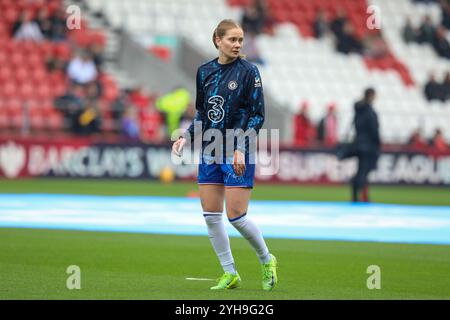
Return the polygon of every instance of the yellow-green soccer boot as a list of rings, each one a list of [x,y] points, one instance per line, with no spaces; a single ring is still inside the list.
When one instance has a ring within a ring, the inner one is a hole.
[[[214,286],[209,289],[213,290],[217,290],[232,289],[239,287],[241,283],[241,279],[238,273],[235,275],[229,272],[225,272],[222,276],[218,281],[217,285]]]
[[[277,282],[277,262],[276,257],[271,254],[270,255],[270,260],[268,263],[262,264],[262,273],[263,277],[262,284],[263,289],[267,291],[270,291],[276,286]]]

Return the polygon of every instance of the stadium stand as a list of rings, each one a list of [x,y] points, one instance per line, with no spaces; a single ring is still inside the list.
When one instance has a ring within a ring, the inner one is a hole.
[[[406,143],[415,130],[420,128],[425,138],[431,138],[436,129],[442,128],[445,139],[450,142],[450,130],[446,129],[450,120],[450,102],[427,101],[423,93],[423,87],[432,71],[443,73],[450,70],[449,60],[438,56],[431,47],[402,41],[402,29],[408,16],[416,26],[424,15],[430,15],[434,23],[439,23],[441,13],[438,2],[425,4],[407,0],[338,0],[334,1],[266,0],[267,9],[274,23],[256,38],[257,47],[264,64],[259,66],[267,92],[287,114],[295,114],[305,101],[310,105],[309,114],[312,121],[318,124],[330,103],[335,104],[338,121],[338,134],[341,139],[346,135],[353,115],[352,105],[368,85],[377,88],[378,96],[375,106],[379,113],[383,141],[392,144]],[[92,0],[79,2],[84,4],[90,13],[101,13],[109,23],[106,33],[116,30],[125,30],[136,37],[150,34],[156,36],[183,36],[206,56],[213,57],[217,53],[212,45],[210,32],[222,18],[229,18],[240,21],[245,6],[251,4],[251,0],[195,0],[191,1],[169,0]],[[6,83],[2,89],[0,104],[5,105],[0,114],[0,126],[20,126],[20,100],[45,101],[41,105],[48,111],[51,98],[64,91],[58,76],[48,75],[40,62],[41,56],[53,52],[59,47],[63,55],[74,53],[62,44],[44,43],[37,45],[38,49],[9,47],[16,46],[7,34],[8,26],[17,17],[20,6],[11,1],[1,0],[1,4],[6,14],[0,25],[0,42],[9,43],[0,50],[0,60],[11,59],[11,65],[23,67],[13,72],[4,63],[0,69],[0,79],[15,79]],[[382,41],[386,42],[387,54],[380,58],[372,58],[365,54],[342,54],[335,50],[335,37],[331,35],[319,38],[314,38],[313,25],[318,10],[324,10],[330,19],[334,18],[339,10],[344,10],[359,39],[369,36],[376,32],[367,28],[366,21],[371,13],[366,10],[369,5],[376,5],[380,10]],[[70,39],[81,47],[91,40],[105,44],[105,38],[100,32],[91,32],[87,26],[79,31],[70,33]],[[110,102],[118,95],[118,87],[114,77],[101,75],[102,83],[105,87],[103,101]],[[147,49],[169,63],[175,53],[167,46],[155,44]],[[36,103],[31,103],[32,125],[37,128],[45,127],[48,123],[39,119]],[[50,77],[34,90],[26,79],[31,71],[33,82]],[[25,60],[35,68],[23,68],[24,55],[29,51],[34,53]],[[59,128],[56,112],[49,112],[55,120],[54,129]],[[110,119],[105,105],[105,119]],[[53,7],[60,1],[51,1]]]
[[[409,0],[389,1],[380,0],[368,2],[364,0],[304,1],[288,0],[276,1],[269,0],[267,5],[276,23],[272,34],[265,33],[258,35],[257,42],[261,56],[266,63],[260,67],[267,91],[284,107],[286,112],[294,113],[303,101],[308,101],[311,106],[310,115],[315,123],[324,115],[327,103],[336,102],[339,124],[339,136],[344,137],[352,117],[352,105],[362,90],[369,85],[376,87],[380,97],[376,104],[381,120],[383,140],[389,143],[405,143],[416,128],[421,127],[425,136],[430,138],[436,128],[444,128],[450,119],[450,107],[437,102],[429,103],[422,94],[422,87],[430,70],[449,70],[449,62],[436,56],[431,48],[404,43],[401,38],[401,28],[407,16],[419,18],[429,12],[435,22],[439,17],[437,4],[417,4]],[[137,35],[144,32],[185,36],[207,55],[213,57],[216,51],[211,44],[209,32],[197,32],[197,30],[212,30],[217,22],[225,17],[240,20],[244,6],[251,2],[246,0],[180,1],[151,1],[139,0],[124,2],[116,0],[89,0],[89,5],[96,10],[102,10],[115,28],[122,27]],[[320,9],[325,9],[332,18],[340,7],[344,8],[358,36],[364,36],[368,31],[366,21],[368,17],[367,6],[372,4],[381,8],[381,16],[383,36],[389,48],[389,54],[383,59],[373,59],[355,54],[343,55],[335,52],[333,37],[314,39],[312,25],[316,12]],[[445,138],[450,141],[450,132],[446,129]]]
[[[68,30],[64,39],[56,39],[50,35],[39,41],[28,40],[24,39],[18,40],[14,38],[13,27],[23,12],[28,12],[31,19],[35,19],[40,9],[44,8],[48,11],[50,19],[54,19],[57,14],[62,14],[62,22],[66,29],[66,8],[64,2],[57,0],[35,2],[33,6],[24,1],[13,1],[1,0],[0,5],[0,10],[5,13],[0,20],[0,74],[0,81],[3,85],[0,91],[0,129],[7,132],[38,133],[50,134],[54,132],[63,133],[67,126],[64,122],[63,116],[54,106],[54,99],[64,94],[67,90],[69,82],[64,67],[58,68],[54,62],[59,61],[64,65],[74,56],[74,52],[80,48],[89,48],[94,44],[103,47],[105,43],[105,39],[101,31],[91,30],[83,19],[79,29]],[[118,93],[117,83],[107,74],[101,71],[97,79],[102,86],[103,94],[100,102],[102,112],[103,124],[103,130],[113,130],[108,104],[116,98]]]

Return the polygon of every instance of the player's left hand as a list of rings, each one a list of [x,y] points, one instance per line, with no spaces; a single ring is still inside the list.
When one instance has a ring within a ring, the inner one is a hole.
[[[237,150],[235,150],[233,160],[233,168],[237,176],[242,176],[244,173],[246,168],[245,163],[245,155],[241,152]]]

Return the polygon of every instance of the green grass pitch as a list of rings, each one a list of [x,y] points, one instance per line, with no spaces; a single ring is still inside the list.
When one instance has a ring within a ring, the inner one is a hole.
[[[101,232],[88,232],[61,230],[0,228],[0,299],[257,299],[450,299],[450,246],[432,245],[276,239],[267,239],[268,245],[279,260],[279,285],[273,292],[264,292],[261,288],[261,272],[256,256],[246,241],[241,238],[231,238],[231,244],[238,269],[243,281],[241,289],[213,293],[209,288],[213,281],[188,281],[186,277],[201,278],[216,278],[221,275],[221,269],[207,237]],[[191,183],[180,183],[168,185],[145,181],[131,182],[50,179],[12,181],[0,179],[0,193],[77,193],[86,194],[183,196],[196,186]],[[281,186],[257,185],[252,199],[314,200],[319,201],[347,201],[349,192],[346,186],[327,187],[321,186]],[[372,199],[377,202],[396,203],[450,205],[449,188],[372,187]],[[81,270],[81,290],[68,290],[65,283],[70,275],[65,271],[69,265],[78,265]],[[371,265],[378,265],[381,270],[381,289],[368,290],[366,284],[369,275],[366,268]]]

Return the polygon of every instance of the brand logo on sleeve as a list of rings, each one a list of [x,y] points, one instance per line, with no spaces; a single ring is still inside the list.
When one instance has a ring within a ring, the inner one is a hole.
[[[261,87],[261,79],[259,77],[255,77],[255,82],[254,86],[255,88],[257,87]]]

